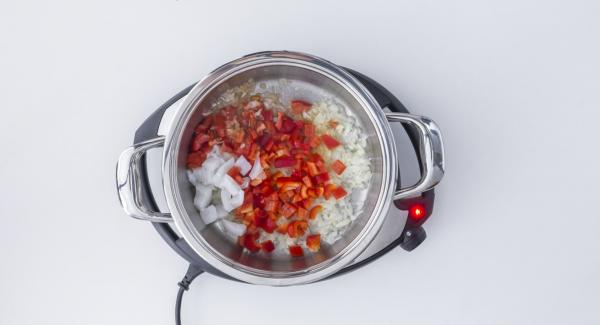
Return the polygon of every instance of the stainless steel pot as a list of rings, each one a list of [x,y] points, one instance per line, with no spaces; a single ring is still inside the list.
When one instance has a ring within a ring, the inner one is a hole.
[[[170,222],[199,256],[218,270],[232,277],[248,283],[280,286],[310,283],[328,276],[348,265],[364,250],[378,233],[390,207],[392,200],[417,196],[436,185],[444,175],[444,155],[440,131],[433,121],[424,117],[398,113],[384,113],[368,90],[357,80],[342,68],[322,59],[306,54],[291,52],[261,52],[241,58],[221,66],[196,84],[185,98],[176,112],[166,137],[159,137],[126,149],[119,158],[117,166],[117,184],[119,197],[124,210],[132,217],[153,222]],[[323,98],[332,98],[347,108],[349,113],[358,119],[366,132],[368,153],[373,174],[362,213],[340,240],[329,246],[324,246],[318,253],[299,258],[276,258],[246,253],[236,244],[224,236],[218,224],[204,225],[193,203],[194,189],[187,179],[185,162],[194,127],[227,90],[245,84],[249,79],[281,94],[283,102],[295,98],[317,101]],[[389,122],[407,123],[416,129],[420,137],[420,158],[423,177],[414,186],[395,190],[397,174],[397,153]],[[139,160],[148,149],[163,146],[163,185],[170,214],[149,210],[141,194]]]

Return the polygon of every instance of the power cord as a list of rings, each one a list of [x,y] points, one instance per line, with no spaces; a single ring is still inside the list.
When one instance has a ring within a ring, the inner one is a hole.
[[[182,280],[178,283],[179,289],[176,300],[175,307],[175,321],[176,325],[181,325],[181,307],[182,299],[184,292],[188,290],[190,285],[196,277],[204,272],[203,270],[192,264],[190,264],[186,273]]]

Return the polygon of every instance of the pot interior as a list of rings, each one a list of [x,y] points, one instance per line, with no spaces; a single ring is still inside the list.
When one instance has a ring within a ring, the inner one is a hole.
[[[303,66],[290,64],[265,64],[247,68],[227,77],[207,92],[203,97],[196,100],[194,110],[189,116],[184,128],[177,156],[178,176],[178,186],[185,211],[180,211],[184,220],[190,220],[186,226],[205,244],[206,249],[225,263],[240,270],[266,277],[283,277],[303,274],[311,270],[323,267],[349,249],[359,241],[365,227],[372,218],[383,218],[384,216],[372,215],[382,192],[382,179],[384,175],[382,157],[382,145],[375,128],[373,115],[368,113],[359,100],[349,89],[329,75]],[[258,92],[266,92],[279,94],[281,103],[288,104],[290,100],[299,98],[312,102],[316,102],[325,99],[332,99],[345,107],[362,125],[367,138],[367,154],[371,163],[372,178],[368,189],[352,196],[365,198],[362,211],[340,239],[331,245],[322,242],[321,250],[316,253],[305,252],[305,257],[293,258],[287,256],[245,252],[233,239],[223,232],[219,223],[214,223],[207,226],[203,223],[193,203],[195,188],[187,179],[185,162],[194,128],[204,117],[219,107],[226,92],[232,88],[247,85],[250,80]]]

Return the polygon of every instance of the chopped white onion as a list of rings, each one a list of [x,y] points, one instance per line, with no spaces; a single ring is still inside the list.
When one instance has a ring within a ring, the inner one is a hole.
[[[244,176],[251,170],[252,166],[242,154],[235,162],[235,166],[238,166],[240,169],[240,173]]]
[[[194,204],[199,210],[203,209],[208,206],[212,198],[212,186],[206,186],[198,184],[197,186],[196,184],[196,191],[194,199]]]
[[[221,184],[222,189],[227,190],[231,195],[235,195],[242,190],[240,186],[230,175],[226,174],[223,178]]]
[[[231,202],[234,207],[235,208],[239,207],[243,204],[244,200],[244,193],[243,191],[239,191],[238,193],[232,196],[232,200]]]
[[[250,172],[249,177],[253,180],[259,177],[263,174],[263,170],[259,158],[255,159],[252,169]]]
[[[194,169],[194,173],[195,179],[199,182],[203,184],[210,184],[213,177],[217,170],[224,162],[224,160],[218,157],[210,156],[204,162],[200,168]]]
[[[223,189],[221,191],[221,199],[223,206],[224,209],[228,212],[229,212],[243,204],[244,197],[244,193],[243,191],[239,191],[236,195],[231,195],[227,190]]]
[[[193,171],[193,170],[188,169],[187,171],[187,175],[188,179],[191,183],[195,185],[197,184],[197,180],[195,175]]]
[[[203,221],[206,225],[212,223],[218,219],[218,214],[216,209],[215,206],[211,205],[201,210],[200,211],[200,215]]]
[[[249,186],[250,182],[250,178],[248,177],[244,177],[243,180],[242,184],[240,185],[241,189],[245,189]]]
[[[235,236],[240,236],[244,234],[246,230],[246,226],[243,224],[230,221],[226,219],[221,220],[223,226],[227,232]]]
[[[218,218],[222,218],[226,217],[229,213],[224,209],[222,204],[218,204],[214,207],[216,208],[217,216]]]
[[[210,183],[220,188],[222,187],[221,184],[224,176],[234,164],[234,159],[232,158],[223,163],[216,171],[212,177]]]

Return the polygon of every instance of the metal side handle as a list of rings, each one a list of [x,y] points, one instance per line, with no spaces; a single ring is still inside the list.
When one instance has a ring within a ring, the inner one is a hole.
[[[117,189],[120,202],[123,208],[128,215],[134,218],[154,222],[171,222],[172,219],[169,213],[163,213],[155,211],[145,206],[142,197],[142,176],[140,172],[140,161],[144,154],[150,149],[163,146],[164,144],[164,137],[159,137],[143,142],[137,144],[124,150],[119,157],[116,170],[116,177]]]
[[[416,184],[409,187],[396,190],[393,197],[394,200],[417,196],[438,184],[441,180],[444,174],[444,152],[442,138],[440,130],[434,121],[428,118],[420,116],[402,113],[386,113],[387,120],[390,122],[397,122],[406,123],[417,130],[419,137],[419,152],[421,164],[421,178]]]

